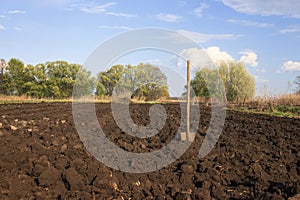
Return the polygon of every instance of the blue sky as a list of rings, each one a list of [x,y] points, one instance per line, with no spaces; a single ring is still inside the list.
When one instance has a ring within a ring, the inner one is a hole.
[[[26,64],[36,64],[48,61],[63,60],[73,63],[83,63],[92,51],[100,44],[113,36],[132,29],[148,27],[158,27],[176,31],[192,38],[206,51],[213,61],[224,60],[230,60],[243,61],[251,74],[255,77],[257,85],[257,94],[261,95],[265,84],[269,93],[278,94],[288,92],[288,81],[292,83],[300,72],[300,1],[296,0],[212,0],[153,0],[149,1],[143,0],[92,0],[2,0],[0,10],[0,58],[7,60],[14,57],[20,59]],[[192,56],[193,51],[186,51],[186,56]]]

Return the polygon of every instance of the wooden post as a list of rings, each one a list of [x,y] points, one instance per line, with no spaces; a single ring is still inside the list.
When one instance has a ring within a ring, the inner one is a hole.
[[[186,138],[189,139],[190,125],[190,62],[191,61],[187,60],[187,89],[186,106],[187,106],[186,109],[186,115],[187,113],[186,120],[187,120],[186,123]]]
[[[193,141],[195,137],[195,133],[191,133],[190,130],[190,62],[191,61],[187,60],[187,81],[186,104],[186,132],[181,133],[181,140],[183,141],[187,140],[189,141]]]

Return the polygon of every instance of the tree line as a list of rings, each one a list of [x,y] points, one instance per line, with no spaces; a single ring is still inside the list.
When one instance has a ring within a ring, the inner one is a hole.
[[[98,96],[111,96],[115,87],[121,88],[125,89],[132,94],[132,98],[137,98],[147,100],[155,100],[160,98],[169,96],[167,84],[167,77],[162,73],[158,67],[148,64],[140,64],[136,66],[129,65],[125,66],[121,65],[117,65],[113,66],[104,72],[100,72],[96,77],[91,77],[91,72],[86,70],[80,64],[71,64],[65,61],[57,61],[38,64],[34,66],[29,64],[25,66],[23,62],[13,57],[7,64],[4,71],[1,72],[0,91],[2,95],[15,95],[20,96],[24,95],[36,98],[51,98],[58,99],[69,98],[73,96],[73,94],[83,96],[92,94]],[[74,86],[76,82],[76,88]]]
[[[112,96],[114,91],[121,93],[125,91],[131,94],[131,98],[134,98],[149,101],[169,97],[169,93],[167,83],[167,77],[160,71],[159,67],[142,63],[135,66],[129,65],[115,65],[103,72],[98,73],[96,77],[92,77],[90,72],[86,70],[80,64],[71,64],[65,61],[57,61],[44,63],[35,65],[26,65],[21,61],[13,57],[3,68],[5,60],[1,59],[0,84],[0,93],[3,95],[15,95],[20,96],[24,95],[36,98],[52,98],[57,99],[70,98],[74,94],[78,94],[82,96],[88,95],[105,96]],[[227,101],[234,101],[239,102],[253,99],[256,91],[254,78],[249,73],[243,63],[239,62],[221,62],[216,70],[205,68],[198,70],[191,81],[191,86],[193,90],[192,95],[207,98],[215,97],[211,95],[223,95],[218,93],[218,84],[216,80],[220,79],[222,80]],[[297,87],[296,93],[300,94],[300,75],[294,80]],[[75,81],[77,86],[74,88]]]
[[[67,98],[72,96],[73,88],[77,76],[89,77],[91,73],[84,70],[81,65],[75,64],[70,64],[64,61],[47,62],[43,64],[38,64],[34,66],[29,64],[25,66],[23,62],[17,59],[13,58],[8,62],[4,72],[2,76],[2,83],[0,87],[1,93],[5,95],[13,95],[22,96],[22,95],[39,98]],[[86,93],[92,90],[92,79],[82,79],[88,83],[82,83],[83,85],[86,84]],[[80,72],[79,74],[76,72]]]

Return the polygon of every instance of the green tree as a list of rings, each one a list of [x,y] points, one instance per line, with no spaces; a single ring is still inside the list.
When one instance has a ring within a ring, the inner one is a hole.
[[[13,94],[14,95],[22,95],[27,93],[28,89],[25,83],[28,82],[32,81],[33,77],[30,76],[29,70],[25,68],[24,63],[17,59],[13,58],[8,62],[8,67],[7,67],[4,75],[3,78],[4,93],[9,95]]]
[[[201,97],[207,98],[222,99],[224,95],[224,93],[220,77],[218,70],[213,70],[205,68],[201,69],[202,70],[197,71],[195,76],[191,81],[191,86],[193,90],[192,96],[193,95],[195,95]]]
[[[92,77],[91,76],[91,72],[86,70],[81,67],[80,68],[77,73],[76,77],[76,81],[75,86],[73,90],[73,96],[76,97],[80,97],[89,95],[93,94],[96,87],[95,86],[96,82],[96,78]]]
[[[213,70],[205,68],[197,72],[191,83],[192,86],[196,95],[196,96],[207,97],[211,97],[211,94],[218,95],[222,95],[217,92],[220,91],[219,85],[216,81],[220,78],[223,82],[226,97],[228,101],[234,101],[239,102],[248,100],[253,98],[255,94],[255,83],[254,79],[248,72],[244,64],[240,62],[230,62],[228,63],[222,62],[217,70]]]
[[[206,98],[210,96],[210,92],[209,91],[206,83],[204,77],[205,77],[211,72],[206,69],[201,69],[203,70],[197,71],[195,76],[191,81],[191,88],[192,88],[194,92],[192,93],[195,94],[197,96],[205,97]]]
[[[48,78],[47,77],[47,73],[46,66],[43,64],[39,64],[35,66],[29,65],[26,66],[27,73],[29,73],[29,76],[32,77],[31,80],[27,81],[24,85],[26,88],[26,95],[28,96],[40,98],[47,97],[49,96],[49,92],[50,88],[48,88],[47,82]]]
[[[147,101],[151,101],[156,100],[162,97],[167,97],[169,96],[167,84],[167,77],[161,72],[159,68],[150,64],[144,64],[142,63],[132,68],[133,73],[130,73],[130,77],[132,88],[131,87],[132,96],[133,98],[144,99]]]
[[[156,84],[158,83],[150,82],[152,83],[147,83],[142,85],[135,90],[132,96],[132,98],[142,99],[148,101],[152,101],[157,100],[162,97],[168,97],[169,95],[167,86],[163,86]]]
[[[111,96],[114,90],[120,94],[124,92],[129,92],[132,96],[132,98],[136,98],[148,100],[155,100],[161,97],[168,97],[167,77],[162,73],[158,67],[148,64],[142,64],[142,63],[136,66],[128,65],[124,67],[123,65],[115,65],[105,72],[101,72],[99,75],[96,94],[99,95],[106,95]]]
[[[1,85],[1,90],[4,94],[9,95],[25,95],[33,97],[41,98],[45,97],[58,98],[67,98],[72,96],[75,83],[75,79],[76,81],[75,94],[86,95],[92,94],[95,89],[94,85],[96,81],[95,82],[95,78],[91,78],[91,73],[83,69],[81,65],[75,64],[70,64],[64,61],[48,62],[44,64],[39,64],[35,66],[31,65],[25,66],[20,60],[13,58],[8,63],[8,65],[3,76],[3,81]]]
[[[124,73],[125,73],[125,69],[123,65],[117,65],[113,66],[105,72],[103,72],[99,73],[98,77],[99,83],[98,81],[97,87],[96,94],[100,96],[103,95],[111,96],[114,89],[117,84],[121,78]]]
[[[47,62],[45,65],[47,69],[47,86],[49,89],[49,96],[55,98],[63,98],[72,97],[73,87],[74,86],[77,73],[81,68],[82,70],[82,66],[77,64],[70,64],[64,61],[56,61],[54,62]]]

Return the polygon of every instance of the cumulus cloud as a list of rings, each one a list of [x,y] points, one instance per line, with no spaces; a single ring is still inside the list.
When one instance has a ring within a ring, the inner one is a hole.
[[[249,65],[253,67],[257,67],[258,64],[257,59],[257,54],[251,50],[247,50],[239,53],[242,54],[242,55],[239,61],[245,63],[247,65]]]
[[[202,68],[205,64],[206,63],[205,60],[207,60],[207,56],[207,55],[203,49],[197,48],[190,48],[188,49],[183,49],[180,53],[180,54],[182,57],[187,59],[190,60],[191,64],[196,67],[198,68]],[[185,61],[183,59],[179,59],[178,62],[178,67],[181,68],[186,66]],[[204,59],[205,57],[206,59]]]
[[[213,46],[206,48],[202,49],[198,48],[193,48],[185,49],[181,51],[180,55],[187,59],[191,60],[191,63],[197,67],[201,67],[209,65],[210,62],[217,66],[222,62],[227,62],[236,61],[230,54],[225,51],[221,51],[220,47],[214,46]],[[239,53],[242,54],[242,55],[239,61],[242,62],[246,65],[253,66],[251,67],[255,67],[258,65],[257,60],[257,54],[251,50],[247,50]],[[260,73],[264,73],[267,71],[264,69],[258,69]],[[183,63],[178,64],[184,66],[185,64]]]
[[[201,17],[202,17],[203,13],[203,10],[208,8],[209,6],[205,3],[201,3],[199,7],[195,8],[194,13],[196,16]]]
[[[221,51],[219,47],[215,46],[211,46],[213,47],[209,47],[206,49],[204,49],[205,51],[208,55],[212,61],[213,63],[218,64],[223,61],[228,62],[232,61],[234,60],[231,55],[230,55],[226,52],[225,51]]]
[[[288,61],[283,63],[283,64],[281,68],[282,71],[289,72],[293,72],[300,71],[300,62],[294,62],[290,60]]]
[[[192,65],[198,68],[208,67],[209,68],[214,67],[214,66],[219,64],[223,61],[227,62],[232,61],[234,60],[231,55],[224,51],[221,51],[219,47],[213,46],[205,49],[195,48],[191,48],[182,50],[180,53],[181,56],[191,61]],[[181,59],[178,64],[179,67],[185,67],[185,63]]]
[[[172,14],[165,14],[159,13],[161,14],[156,15],[156,18],[162,21],[169,22],[176,22],[183,18],[184,17]]]
[[[285,16],[295,18],[300,18],[300,1],[298,0],[269,0],[265,1],[259,0],[247,0],[249,1],[241,0],[221,0],[226,6],[230,7],[236,11],[238,12],[247,14],[251,15],[272,16],[270,15]]]

